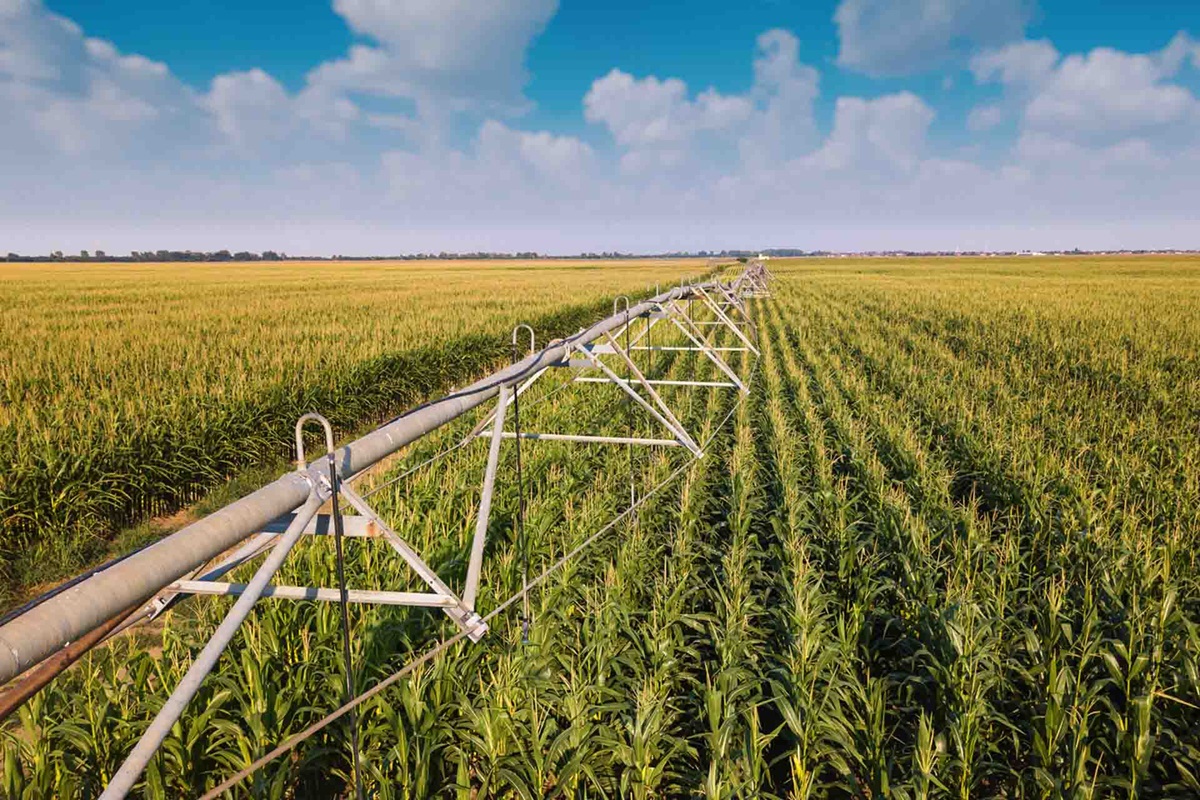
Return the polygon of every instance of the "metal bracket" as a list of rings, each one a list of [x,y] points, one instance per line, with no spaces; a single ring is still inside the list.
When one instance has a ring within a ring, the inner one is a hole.
[[[339,485],[339,493],[359,514],[343,517],[346,537],[359,538],[383,538],[432,590],[432,594],[349,589],[346,598],[351,602],[442,608],[450,618],[476,642],[486,633],[487,627],[473,609],[473,602],[461,600],[412,547],[384,522],[357,492],[344,482]],[[229,558],[197,579],[176,581],[168,587],[171,591],[188,594],[242,595],[247,591],[244,585],[217,582],[219,578],[274,546],[282,534],[277,531],[283,525],[290,531],[300,515],[288,515],[271,524]],[[338,590],[317,587],[266,585],[259,596],[295,600],[328,600],[340,597]],[[325,418],[310,412],[299,419],[296,428],[297,462],[301,471],[307,469],[301,430],[306,422],[319,421],[324,428],[330,453],[333,448],[332,430]],[[331,517],[313,514],[303,520],[298,535],[326,535],[330,533]],[[320,481],[322,501],[329,495],[328,481]]]

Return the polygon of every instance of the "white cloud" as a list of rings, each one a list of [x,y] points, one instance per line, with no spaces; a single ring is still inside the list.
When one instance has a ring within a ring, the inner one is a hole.
[[[292,100],[282,85],[259,68],[247,71],[226,73],[215,78],[204,102],[215,116],[218,128],[235,144],[244,146],[250,143],[280,138],[288,132],[295,119],[291,108]]]
[[[1048,140],[1106,148],[1129,141],[1170,149],[1195,143],[1200,117],[1200,102],[1186,87],[1170,82],[1184,64],[1194,43],[1186,34],[1180,33],[1161,51],[1145,54],[1129,53],[1105,47],[1061,57],[1049,42],[1024,42],[979,54],[971,63],[978,81],[1000,81],[1010,92],[1008,104],[1019,108],[1022,121],[1022,141],[1017,152],[1045,152]]]
[[[73,156],[126,149],[143,158],[150,153],[179,155],[181,149],[263,154],[290,138],[291,149],[313,154],[312,135],[342,141],[356,123],[399,132],[409,141],[431,146],[448,133],[461,113],[478,122],[488,113],[514,113],[529,105],[522,93],[526,80],[525,51],[556,9],[556,0],[409,2],[399,5],[381,0],[336,0],[335,9],[354,30],[375,42],[353,46],[344,57],[321,64],[309,74],[305,88],[293,94],[260,68],[217,75],[207,92],[197,92],[173,77],[166,65],[118,51],[111,43],[86,37],[77,24],[48,10],[39,0],[0,0],[0,98],[14,120],[0,134],[8,154],[49,148]],[[359,94],[398,99],[409,104],[403,113],[379,109],[364,115],[352,97]]]
[[[297,135],[316,134],[338,141],[346,136],[349,125],[363,117],[356,105],[345,97],[309,89],[291,95],[273,76],[257,68],[246,71],[224,73],[213,79],[209,92],[202,99],[203,107],[213,115],[217,127],[227,143],[243,154],[260,153],[266,148]]]
[[[741,155],[745,161],[762,165],[772,160],[789,158],[810,148],[817,139],[817,131],[813,113],[813,105],[819,93],[819,74],[816,69],[801,63],[799,59],[799,42],[795,35],[785,30],[775,29],[761,34],[757,40],[758,51],[754,61],[755,83],[751,93],[761,105],[761,112],[754,116],[740,144]]]
[[[626,171],[637,172],[658,167],[674,167],[683,163],[692,144],[703,134],[729,135],[750,116],[754,108],[748,98],[724,95],[710,88],[691,99],[685,82],[677,78],[659,79],[653,76],[640,79],[616,69],[594,82],[584,98],[585,118],[590,122],[602,124],[607,127],[617,143],[629,150],[621,162]]]
[[[1158,153],[1150,143],[1143,139],[1126,139],[1117,143],[1100,147],[1088,147],[1061,137],[1034,132],[1022,134],[1017,144],[1017,152],[1023,165],[1038,167],[1040,172],[1075,172],[1081,170],[1088,172],[1113,175],[1114,171],[1134,170],[1145,176],[1147,170],[1159,170],[1170,166],[1171,160]]]
[[[955,55],[964,55],[971,47],[996,45],[1022,37],[1031,12],[1029,0],[842,0],[834,15],[840,39],[838,65],[876,76],[907,75],[940,66]]]
[[[1027,40],[1010,44],[1001,48],[982,51],[970,59],[970,68],[979,82],[998,81],[1005,84],[1030,86],[1040,84],[1051,75],[1059,59],[1059,52],[1048,40]]]
[[[575,220],[598,200],[611,198],[611,190],[600,173],[593,149],[575,137],[515,130],[496,120],[487,120],[468,148],[385,152],[381,158],[382,176],[386,190],[386,202],[400,224],[460,224],[465,236],[474,228],[500,225],[553,227],[558,220]]]
[[[850,97],[839,98],[836,105],[833,129],[825,144],[818,150],[802,160],[802,164],[826,171],[853,171],[863,173],[878,171],[912,171],[919,165],[925,150],[928,130],[935,116],[933,110],[920,98],[908,91],[868,100]]]
[[[383,0],[334,0],[334,8],[352,30],[377,42],[375,46],[355,45],[344,58],[320,65],[308,78],[315,89],[338,92],[358,92],[414,99],[425,116],[474,110],[516,112],[528,105],[522,90],[528,78],[524,63],[527,48],[557,10],[557,0],[408,0],[400,4]]]
[[[734,152],[744,161],[759,164],[810,149],[817,137],[812,105],[818,94],[819,76],[816,70],[799,62],[799,42],[791,32],[775,29],[758,36],[754,63],[755,83],[747,94],[725,95],[711,87],[691,98],[686,82],[678,78],[635,77],[616,68],[593,83],[584,99],[586,120],[605,125],[618,145],[626,149],[620,162],[627,172],[638,173],[658,167],[675,168],[695,163],[694,155],[702,149],[709,166],[723,166]]]
[[[0,126],[0,143],[10,156],[21,157],[21,153],[50,151],[76,156],[92,152],[116,154],[133,149],[133,134],[137,132],[137,151],[144,152],[163,147],[172,136],[182,139],[179,120],[196,109],[195,95],[173,78],[166,66],[137,55],[123,55],[110,43],[86,36],[76,23],[52,13],[33,0],[7,0],[0,7],[0,102],[7,110],[5,126]]]
[[[8,114],[0,128],[0,163],[7,191],[0,193],[0,239],[12,250],[187,247],[329,252],[392,252],[435,249],[659,249],[770,244],[819,247],[1049,246],[1200,243],[1200,138],[1195,97],[1179,79],[1186,64],[1200,61],[1196,41],[1181,33],[1158,53],[1133,54],[1105,48],[1063,57],[1050,42],[1017,42],[978,53],[969,63],[978,83],[1000,84],[967,118],[970,130],[987,130],[1012,120],[1018,131],[1008,154],[966,145],[941,153],[930,133],[936,110],[912,92],[837,99],[827,135],[812,114],[821,75],[801,60],[800,42],[786,30],[765,31],[755,42],[752,85],[744,92],[695,91],[680,77],[639,77],[617,69],[599,76],[580,102],[602,145],[553,130],[521,130],[511,116],[525,107],[525,52],[556,7],[552,0],[484,4],[339,0],[337,10],[366,42],[312,71],[301,91],[290,91],[260,68],[222,74],[200,90],[177,81],[166,65],[120,51],[32,0],[0,0],[0,100]],[[986,10],[964,0],[906,0],[894,6],[916,14],[852,19],[845,14],[876,12],[876,0],[843,2],[843,59],[852,67],[878,72],[915,70],[923,61],[905,49],[928,46],[945,58],[963,43],[1006,40],[1017,27],[1000,24],[994,37],[979,20],[1018,7],[1008,0]],[[1038,230],[1072,234],[1065,240],[1022,238]],[[882,47],[863,51],[871,36],[882,37]]]
[[[1098,48],[1085,56],[1071,55],[1064,59],[1052,77],[1037,94],[1026,109],[1026,123],[1032,129],[1058,132],[1068,137],[1112,140],[1182,122],[1195,116],[1197,99],[1186,88],[1164,82],[1169,76],[1158,59],[1152,56],[1125,53],[1107,48]]]
[[[677,78],[659,79],[653,76],[640,79],[614,68],[610,73],[594,82],[584,98],[585,117],[588,121],[604,124],[619,144],[636,148],[681,145],[702,131],[728,131],[748,117],[753,108],[746,98],[723,95],[712,89],[704,91],[693,100],[689,98],[687,84]]]
[[[532,132],[518,131],[494,120],[489,120],[482,126],[477,139],[478,159],[494,168],[504,166],[522,173],[515,177],[537,177],[558,185],[583,187],[593,176],[595,154],[591,147],[575,137],[555,135],[546,131]]]

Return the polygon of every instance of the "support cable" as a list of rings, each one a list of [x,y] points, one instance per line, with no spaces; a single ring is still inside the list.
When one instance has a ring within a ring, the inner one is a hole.
[[[530,628],[532,622],[528,594],[529,579],[528,552],[524,523],[525,507],[525,500],[521,454],[521,433],[519,392],[514,399],[515,459],[518,501],[518,507],[515,523],[518,547],[522,566],[522,598],[523,608],[521,620],[521,640],[523,645],[528,645]],[[513,352],[511,356],[516,364],[518,354],[514,331]]]
[[[634,470],[634,455],[632,442],[626,445],[629,457],[629,473],[630,507],[636,506],[636,494]],[[627,396],[626,406],[627,437],[632,440],[634,431],[632,399]],[[625,297],[625,317],[624,324],[625,346],[627,354],[629,353],[630,341],[630,335],[629,300]],[[632,373],[630,368],[627,364],[626,371],[626,384],[632,384]],[[614,301],[614,313],[616,310],[616,301]]]
[[[344,670],[344,682],[345,702],[349,702],[354,696],[354,680],[348,607],[349,601],[345,572],[343,543],[344,529],[339,500],[341,486],[337,473],[334,452],[331,447],[328,458],[331,492],[331,507],[334,531],[336,572],[340,597],[340,601]],[[351,708],[349,715],[350,738],[353,773],[355,783],[357,800],[363,800],[364,796],[360,768],[357,711]]]

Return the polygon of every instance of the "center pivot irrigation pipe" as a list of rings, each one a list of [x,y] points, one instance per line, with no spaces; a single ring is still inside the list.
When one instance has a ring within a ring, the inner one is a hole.
[[[0,683],[6,682],[140,603],[283,516],[294,512],[309,501],[314,487],[329,478],[325,464],[314,464],[299,472],[293,472],[53,596],[0,627]],[[702,296],[705,290],[737,296],[744,282],[755,285],[763,268],[752,262],[729,287],[717,281],[677,287],[613,315],[568,338],[559,341],[463,389],[409,411],[363,437],[340,448],[333,455],[339,480],[346,480],[430,432],[497,396],[502,386],[511,388],[547,366],[563,361],[577,344],[587,344],[624,325],[627,319],[652,312],[662,303]]]

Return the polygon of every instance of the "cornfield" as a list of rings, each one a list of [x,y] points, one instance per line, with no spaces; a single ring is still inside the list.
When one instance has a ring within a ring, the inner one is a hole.
[[[507,334],[518,322],[532,322],[545,335],[569,333],[610,305],[612,294],[642,292],[660,280],[665,286],[706,269],[701,261],[587,262],[288,262],[276,264],[127,264],[0,264],[0,425],[0,599],[27,584],[61,577],[99,558],[120,529],[152,516],[171,513],[242,470],[287,459],[290,427],[304,411],[321,407],[341,431],[357,430],[477,374],[508,356]]]
[[[526,643],[517,614],[498,617],[482,643],[457,645],[361,707],[359,736],[370,798],[697,797],[1194,797],[1200,793],[1200,266],[1194,259],[773,261],[773,297],[752,301],[763,356],[738,356],[753,390],[743,401],[727,389],[664,389],[666,400],[706,446],[706,458],[687,462],[686,453],[539,442],[523,449],[529,562],[535,574],[583,541],[626,505],[631,478],[640,497],[683,464],[683,476],[531,594],[533,623]],[[336,606],[263,600],[148,770],[139,791],[147,798],[198,796],[341,703],[343,673]],[[230,603],[224,598],[194,598],[168,618],[162,631],[123,637],[86,658],[31,701],[4,735],[3,793],[8,798],[92,797],[104,786]],[[485,454],[477,444],[389,484],[392,477],[453,445],[475,420],[462,420],[417,443],[386,472],[365,479],[378,509],[440,572],[462,579]],[[365,690],[454,629],[438,614],[414,609],[352,607],[356,692]],[[273,798],[349,796],[351,759],[345,727],[332,726],[257,772],[231,795]],[[612,388],[562,390],[541,383],[522,398],[522,425],[621,433],[646,426]],[[485,610],[521,587],[521,554],[515,544],[516,486],[500,480],[479,606]],[[394,558],[364,540],[349,550],[350,584],[363,588],[416,589]],[[334,584],[329,537],[307,537],[278,582]],[[696,353],[654,352],[656,374],[684,378],[708,374]],[[510,447],[500,474],[514,470]]]

